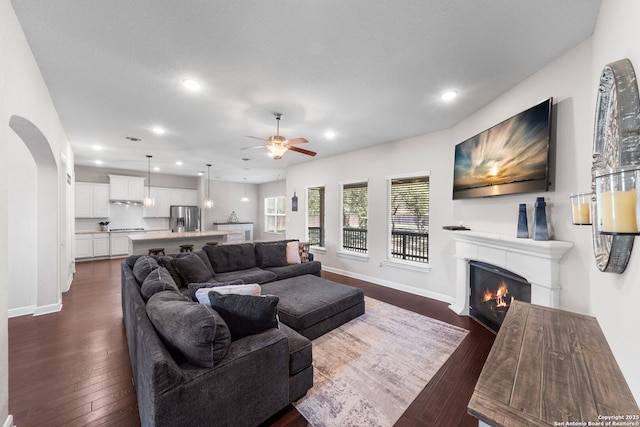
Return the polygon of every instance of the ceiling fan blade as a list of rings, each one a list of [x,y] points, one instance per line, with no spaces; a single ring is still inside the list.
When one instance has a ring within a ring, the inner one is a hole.
[[[295,139],[291,139],[287,140],[288,145],[289,144],[293,144],[308,143],[308,140],[304,138],[293,138]]]
[[[252,149],[265,148],[265,145],[258,145],[260,146],[245,147],[240,149],[243,150],[248,150]]]
[[[260,140],[265,141],[269,141],[266,139],[253,136],[246,136],[246,137]]]
[[[312,151],[296,147],[287,145],[288,150],[294,151],[297,152],[311,156],[315,156],[317,153]]]

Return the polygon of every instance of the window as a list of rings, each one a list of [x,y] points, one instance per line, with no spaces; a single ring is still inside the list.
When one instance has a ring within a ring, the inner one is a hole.
[[[363,253],[367,253],[367,231],[368,209],[368,186],[367,182],[344,184],[342,187],[342,249],[349,251]]]
[[[311,246],[315,246],[324,247],[325,243],[325,188],[323,187],[311,187],[307,189],[307,223],[308,239],[307,239]]]
[[[389,195],[390,223],[390,246],[389,250],[391,258],[423,263],[428,263],[429,219],[429,174],[420,176],[402,177],[389,179],[390,190]]]
[[[271,197],[265,198],[265,232],[280,233],[285,232],[286,226],[286,213],[285,196],[280,196],[278,197]]]

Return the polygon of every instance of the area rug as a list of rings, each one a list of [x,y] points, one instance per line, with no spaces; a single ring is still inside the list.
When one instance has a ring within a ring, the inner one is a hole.
[[[358,426],[392,426],[464,339],[468,331],[370,298],[365,297],[366,313],[359,317],[313,341],[314,385],[303,398],[293,404],[313,427]]]

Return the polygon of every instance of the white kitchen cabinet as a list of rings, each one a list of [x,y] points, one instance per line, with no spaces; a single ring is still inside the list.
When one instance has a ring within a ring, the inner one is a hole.
[[[93,257],[102,257],[110,255],[110,244],[109,233],[98,233],[93,235]]]
[[[110,254],[110,244],[109,233],[85,233],[81,234],[76,234],[75,239],[75,244],[76,248],[75,257],[77,259],[99,257],[108,257]]]
[[[89,258],[93,256],[93,239],[91,234],[76,234],[75,239],[75,259],[84,258]]]
[[[226,236],[226,243],[240,243],[249,242],[253,241],[253,223],[213,223],[213,230],[220,231],[227,231],[231,233]]]
[[[109,186],[106,184],[102,184],[81,182],[77,182],[75,194],[75,218],[109,218]]]
[[[129,238],[127,233],[110,233],[110,255],[112,256],[127,255],[129,247]]]
[[[108,184],[93,184],[93,214],[95,218],[108,218],[110,211],[109,188]]]
[[[144,185],[145,177],[136,177],[113,175],[109,175],[110,181],[110,199],[113,200],[138,201],[143,201],[145,194],[145,189]]]
[[[168,218],[170,215],[170,206],[174,205],[181,206],[196,206],[198,198],[197,190],[156,187],[151,187],[151,195],[154,199],[154,206],[150,207],[145,207],[143,213],[143,217],[161,217]]]
[[[198,204],[198,197],[197,190],[183,190],[184,205],[189,206],[197,206]]]
[[[176,206],[197,206],[197,190],[179,189],[169,189],[169,206],[175,205]]]
[[[168,198],[167,192],[165,188],[157,187],[151,187],[150,190],[151,197],[154,199],[154,205],[149,207],[144,207],[143,212],[143,217],[169,217]]]

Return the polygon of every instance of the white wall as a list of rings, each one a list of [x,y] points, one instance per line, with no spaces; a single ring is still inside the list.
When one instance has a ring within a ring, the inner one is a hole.
[[[33,313],[36,305],[37,289],[37,273],[33,263],[24,263],[24,254],[34,253],[34,249],[37,245],[37,230],[32,225],[36,223],[37,202],[36,197],[37,187],[36,176],[37,172],[35,162],[30,152],[22,141],[17,138],[9,141],[9,187],[8,207],[9,211],[9,240],[11,244],[11,249],[8,253],[9,293],[9,309],[12,317],[17,315]]]
[[[67,160],[67,166],[73,171],[73,154],[36,62],[27,43],[9,0],[0,0],[0,204],[0,425],[11,421],[8,415],[8,344],[7,333],[8,287],[19,286],[37,289],[36,299],[39,307],[59,306],[61,300],[60,283],[60,270],[68,271],[69,260],[57,252],[58,248],[66,248],[72,241],[71,229],[59,236],[60,230],[65,229],[60,212],[59,182],[66,176],[66,171],[58,166],[62,154]],[[51,266],[45,272],[39,268],[38,284],[28,283],[17,284],[10,280],[8,248],[17,243],[9,232],[11,215],[8,207],[10,194],[14,194],[16,182],[9,179],[8,172],[20,167],[23,161],[26,169],[33,168],[21,153],[18,160],[9,156],[13,153],[9,147],[18,145],[23,141],[9,125],[13,117],[24,118],[17,124],[33,126],[21,129],[34,132],[31,136],[44,143],[30,148],[38,150],[33,159],[48,158],[49,162],[46,166],[46,171],[39,170],[39,176],[54,176],[51,186],[54,190],[47,197],[49,202],[38,206],[39,218],[32,219],[27,226],[33,229],[42,228],[42,214],[46,209],[50,227],[37,235],[37,246],[51,248],[47,255],[37,253],[36,248],[31,248],[31,252],[39,265]]]
[[[599,273],[591,260],[588,271],[590,287],[584,290],[589,292],[591,299],[591,313],[597,317],[613,351],[634,393],[636,401],[640,402],[640,342],[637,329],[640,324],[640,311],[638,307],[640,300],[640,243],[636,237],[636,244],[627,269],[622,275]],[[602,68],[608,63],[624,58],[629,58],[635,68],[637,76],[640,70],[640,2],[633,0],[604,0],[601,5],[600,13],[593,41],[593,60],[591,74],[590,101],[590,110],[594,112],[597,84]],[[593,113],[589,125],[593,126]],[[587,140],[582,146],[587,149]]]
[[[413,138],[287,168],[287,197],[292,197],[294,182],[303,207],[305,202],[302,186],[325,184],[327,207],[327,252],[316,256],[326,268],[346,272],[351,275],[446,301],[455,296],[453,245],[442,231],[442,225],[462,223],[474,230],[510,235],[516,235],[518,204],[527,203],[530,212],[537,196],[545,196],[556,239],[573,242],[575,246],[561,263],[560,283],[562,287],[560,302],[563,309],[593,315],[597,318],[636,399],[640,402],[640,341],[636,330],[640,322],[640,311],[637,307],[640,297],[640,248],[636,247],[626,272],[622,275],[599,272],[595,264],[591,240],[591,228],[571,225],[569,193],[589,190],[594,117],[599,75],[607,63],[626,57],[640,70],[640,2],[632,0],[603,0],[596,32],[592,38],[556,60],[472,116],[448,131]],[[556,122],[555,178],[551,192],[455,201],[451,197],[454,145],[543,100],[553,96]],[[386,244],[386,207],[385,178],[388,174],[431,171],[430,272],[412,272],[379,265],[385,258]],[[369,259],[364,261],[338,257],[340,218],[339,181],[368,178],[370,207],[369,230]],[[305,215],[302,210],[290,214],[287,237],[304,235]],[[457,102],[464,102],[464,87],[462,96]]]
[[[222,223],[227,222],[232,212],[236,213],[239,222],[252,222],[255,224],[258,220],[258,208],[259,204],[258,191],[258,186],[254,184],[246,184],[246,194],[249,199],[248,203],[240,201],[245,191],[245,187],[244,182],[240,183],[224,181],[212,180],[210,189],[212,198],[214,201],[214,208],[210,210],[204,210],[203,221],[202,226],[203,230],[212,230],[213,222],[217,222]]]
[[[453,270],[449,256],[442,256],[443,252],[448,254],[450,241],[442,231],[442,225],[451,224],[451,188],[453,153],[450,143],[450,133],[446,131],[382,145],[337,156],[287,168],[287,198],[291,199],[295,187],[299,200],[299,212],[288,212],[287,238],[304,238],[306,222],[306,187],[325,185],[326,223],[325,254],[314,252],[317,259],[323,262],[323,267],[396,288],[447,301],[453,301]],[[392,264],[379,264],[387,259],[387,177],[401,174],[414,173],[419,174],[430,172],[431,200],[430,237],[429,251],[431,271],[427,273],[399,268]],[[340,206],[340,182],[368,179],[369,214],[368,219],[368,259],[356,259],[341,257],[336,254],[340,244],[341,217]]]

